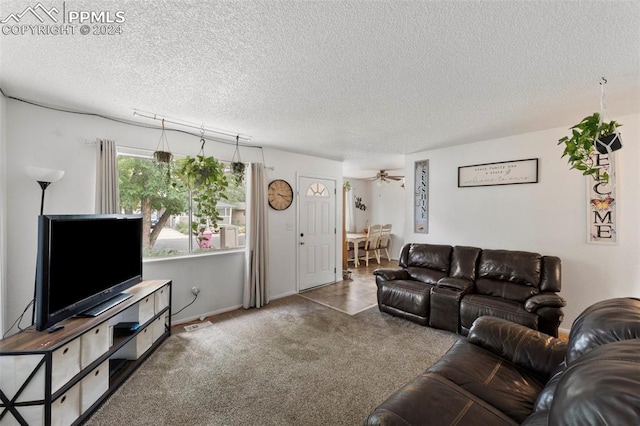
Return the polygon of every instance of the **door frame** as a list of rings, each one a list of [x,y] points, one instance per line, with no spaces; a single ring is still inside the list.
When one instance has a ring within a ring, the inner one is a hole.
[[[342,206],[342,197],[338,197],[338,188],[342,189],[342,182],[334,176],[326,176],[311,174],[303,174],[296,172],[296,187],[295,189],[297,202],[296,203],[296,232],[295,237],[296,251],[296,293],[300,293],[300,261],[301,257],[300,252],[300,215],[301,211],[300,206],[300,190],[300,182],[301,178],[312,179],[319,179],[332,181],[335,183],[334,190],[334,195],[335,199],[334,206],[334,224],[335,228],[334,247],[334,273],[333,282],[337,282],[338,273],[342,274],[338,267],[341,263],[342,257],[342,250],[338,240],[342,240],[342,232],[338,232],[338,229],[344,226],[338,215]]]

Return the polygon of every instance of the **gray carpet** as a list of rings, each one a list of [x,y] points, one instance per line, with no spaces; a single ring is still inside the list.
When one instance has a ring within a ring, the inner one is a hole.
[[[368,414],[396,389],[423,371],[443,354],[459,336],[446,332],[425,327],[382,313],[375,307],[351,316],[295,295],[273,301],[261,309],[239,310],[219,315],[211,320],[212,326],[191,332],[174,333],[102,406],[85,424],[92,426],[141,425],[361,425]]]

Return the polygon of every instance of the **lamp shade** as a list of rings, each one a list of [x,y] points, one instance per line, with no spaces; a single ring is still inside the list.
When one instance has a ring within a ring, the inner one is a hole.
[[[27,167],[26,172],[28,176],[35,180],[39,182],[44,182],[53,183],[59,181],[63,177],[65,172],[61,170],[57,170],[45,168],[35,167]]]

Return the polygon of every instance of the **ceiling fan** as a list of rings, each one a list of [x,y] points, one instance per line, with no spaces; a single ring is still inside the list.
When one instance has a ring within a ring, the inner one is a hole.
[[[380,185],[384,183],[388,183],[391,181],[400,181],[402,182],[402,186],[404,186],[404,176],[398,175],[389,175],[389,173],[388,172],[384,170],[380,170],[376,175],[375,177],[367,179],[373,181],[378,181],[377,183]]]

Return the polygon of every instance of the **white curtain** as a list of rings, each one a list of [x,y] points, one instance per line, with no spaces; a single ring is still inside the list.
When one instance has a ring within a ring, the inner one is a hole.
[[[346,195],[346,213],[345,226],[346,232],[352,233],[356,232],[355,217],[355,202],[353,193],[355,192],[351,188]]]
[[[243,297],[243,308],[258,307],[266,305],[269,301],[267,276],[268,268],[268,232],[267,209],[267,190],[263,163],[251,163],[247,171],[247,205],[246,230],[245,273]]]
[[[120,213],[119,190],[117,155],[117,145],[115,141],[109,140],[98,140],[98,157],[96,186],[96,213],[103,214]]]

